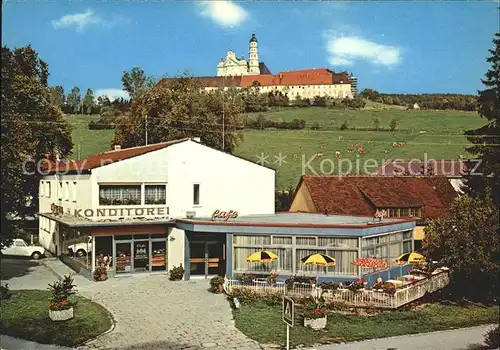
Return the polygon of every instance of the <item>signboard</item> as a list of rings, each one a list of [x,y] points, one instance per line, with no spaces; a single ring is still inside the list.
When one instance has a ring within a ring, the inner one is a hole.
[[[292,327],[294,326],[294,301],[290,298],[285,296],[283,297],[282,310],[282,316],[284,323]]]
[[[212,215],[212,219],[213,221],[217,219],[222,219],[223,221],[227,221],[231,218],[237,218],[238,216],[238,212],[236,211],[231,210],[227,212],[218,210],[215,210]]]
[[[146,208],[138,207],[126,207],[124,208],[114,208],[82,209],[74,209],[73,216],[78,217],[122,217],[133,216],[137,217],[150,216],[162,216],[169,215],[169,207]],[[64,208],[53,203],[51,206],[51,212],[55,215],[64,215]],[[70,215],[70,212],[68,208],[68,215]]]

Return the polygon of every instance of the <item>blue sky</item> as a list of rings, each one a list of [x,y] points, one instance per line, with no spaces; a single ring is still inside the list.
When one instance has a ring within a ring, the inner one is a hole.
[[[115,95],[120,88],[122,71],[137,66],[143,68],[147,74],[176,76],[186,69],[194,75],[215,75],[217,62],[230,48],[239,56],[248,57],[248,40],[253,32],[258,36],[260,59],[275,73],[285,70],[327,67],[336,71],[346,70],[357,76],[360,89],[368,87],[387,93],[424,93],[429,92],[473,93],[482,88],[480,79],[489,67],[485,60],[495,32],[499,30],[499,3],[470,1],[403,2],[399,1],[373,2],[240,2],[222,1],[200,2],[157,2],[44,1],[25,3],[9,1],[3,6],[3,45],[13,48],[31,44],[44,60],[50,64],[50,85],[64,85],[67,94],[72,86],[79,86],[81,90],[108,91]]]

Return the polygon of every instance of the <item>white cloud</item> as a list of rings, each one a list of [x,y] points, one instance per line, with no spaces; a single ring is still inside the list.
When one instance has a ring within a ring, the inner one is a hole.
[[[112,101],[118,98],[123,98],[128,100],[130,98],[129,97],[128,93],[124,90],[120,89],[109,88],[106,88],[102,89],[97,89],[95,93],[96,98],[100,96],[106,96]]]
[[[111,27],[119,22],[127,20],[123,17],[119,16],[114,16],[113,18],[106,20],[96,15],[92,9],[88,9],[87,11],[80,13],[69,14],[65,15],[58,19],[52,21],[52,26],[56,29],[72,27],[76,27],[76,31],[82,31],[88,26],[93,24],[107,27]]]
[[[335,66],[346,66],[354,64],[355,61],[360,60],[366,61],[378,66],[392,67],[398,64],[401,60],[401,49],[394,46],[379,44],[356,35],[344,36],[334,36],[336,35],[327,37],[326,46],[329,63]]]
[[[217,1],[211,0],[213,1],[202,1],[198,2],[199,9],[202,16],[210,18],[216,23],[221,26],[227,28],[233,28],[238,26],[247,20],[248,16],[248,12],[242,7],[229,0],[223,0]]]

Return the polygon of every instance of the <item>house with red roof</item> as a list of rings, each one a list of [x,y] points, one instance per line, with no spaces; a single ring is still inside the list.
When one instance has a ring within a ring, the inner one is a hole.
[[[384,213],[384,218],[414,218],[418,221],[414,233],[415,249],[420,248],[424,235],[424,227],[429,220],[437,219],[447,215],[447,208],[458,195],[446,177],[407,177],[373,176],[325,176],[303,175],[300,180],[295,192],[289,211],[296,212],[323,213],[327,215],[342,215],[373,216],[377,213]]]

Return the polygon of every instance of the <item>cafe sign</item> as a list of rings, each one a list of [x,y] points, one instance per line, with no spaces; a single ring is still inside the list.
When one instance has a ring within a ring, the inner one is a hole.
[[[169,215],[169,208],[167,207],[152,208],[132,207],[127,207],[123,208],[106,208],[90,209],[91,208],[84,209],[74,209],[73,216],[78,217],[88,217],[86,218],[95,217],[127,217],[162,216]],[[64,208],[55,204],[51,204],[51,212],[55,215],[64,215]],[[66,214],[71,215],[69,208]]]
[[[227,212],[226,211],[216,210],[215,210],[212,215],[212,221],[218,220],[220,219],[224,221],[228,221],[230,219],[234,219],[238,217],[238,212],[236,211],[231,210]]]

